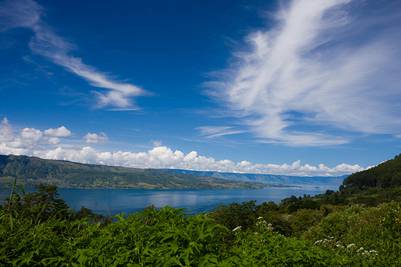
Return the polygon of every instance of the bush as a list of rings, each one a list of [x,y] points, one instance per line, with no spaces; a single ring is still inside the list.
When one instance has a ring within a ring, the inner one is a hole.
[[[344,253],[357,254],[357,256],[370,257],[376,266],[389,266],[401,260],[401,207],[399,203],[392,202],[379,205],[378,207],[372,207],[368,208],[358,205],[351,206],[344,210],[335,212],[329,215],[318,224],[306,232],[303,236],[306,239],[327,245],[338,250],[344,250]]]

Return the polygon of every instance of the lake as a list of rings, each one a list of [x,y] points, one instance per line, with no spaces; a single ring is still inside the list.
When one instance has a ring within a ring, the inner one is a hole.
[[[112,215],[123,212],[127,214],[141,210],[146,207],[152,205],[158,207],[162,207],[167,205],[178,208],[184,208],[187,214],[193,214],[212,210],[218,206],[224,204],[254,200],[258,203],[269,201],[279,202],[281,200],[292,195],[299,196],[306,194],[313,195],[325,192],[326,189],[306,187],[305,188],[285,187],[272,187],[261,189],[232,189],[166,190],[130,189],[59,189],[60,196],[67,202],[69,206],[75,210],[79,209],[83,206],[88,208],[99,214],[108,215]],[[9,194],[9,189],[3,189],[0,189],[0,202],[4,200]],[[329,189],[338,189],[336,188],[326,188]]]

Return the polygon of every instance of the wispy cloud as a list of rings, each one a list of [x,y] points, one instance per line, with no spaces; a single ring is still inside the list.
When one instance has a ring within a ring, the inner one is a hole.
[[[399,134],[401,130],[401,92],[400,88],[401,78],[401,36],[398,29],[393,25],[400,25],[401,17],[395,13],[400,9],[368,7],[366,1],[336,0],[299,0],[292,2],[278,10],[268,27],[251,33],[246,38],[247,48],[234,53],[231,67],[220,73],[220,78],[210,83],[210,95],[234,113],[236,117],[254,133],[256,137],[266,142],[273,142],[291,145],[314,146],[343,144],[351,141],[349,136],[361,134]],[[380,2],[385,6],[389,2]]]
[[[105,134],[88,133],[83,139],[87,142],[76,143],[72,146],[68,136],[58,139],[54,142],[53,137],[48,136],[46,133],[53,132],[54,129],[43,130],[32,128],[14,129],[6,118],[0,124],[0,154],[11,154],[35,156],[50,159],[68,160],[78,162],[142,168],[166,168],[200,170],[206,170],[228,172],[259,173],[270,174],[300,175],[305,176],[320,175],[331,176],[347,174],[365,169],[357,164],[349,164],[343,163],[333,167],[329,167],[324,164],[313,165],[309,164],[303,164],[298,160],[291,163],[276,164],[266,163],[254,163],[245,160],[237,162],[227,159],[219,160],[212,157],[201,155],[195,151],[187,153],[164,146],[159,142],[154,142],[154,146],[151,150],[137,152],[129,151],[100,151],[87,144],[95,144],[107,138]]]
[[[245,131],[236,129],[230,126],[200,126],[202,127],[198,127],[197,129],[203,137],[208,138],[215,138],[230,135],[234,135],[244,133],[244,132]]]
[[[92,86],[105,89],[105,91],[96,91],[97,99],[97,107],[115,107],[121,109],[128,109],[132,110],[135,106],[132,98],[147,94],[147,92],[134,84],[118,81],[106,74],[97,70],[95,67],[85,64],[81,58],[73,56],[72,53],[74,46],[55,33],[43,20],[44,8],[32,0],[6,0],[0,4],[0,31],[3,31],[15,28],[27,28],[32,30],[33,36],[29,43],[29,46],[32,52],[45,57],[54,63],[59,65],[87,81]]]

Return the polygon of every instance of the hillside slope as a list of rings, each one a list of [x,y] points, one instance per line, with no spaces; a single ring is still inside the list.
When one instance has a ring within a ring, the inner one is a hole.
[[[355,173],[349,176],[344,180],[343,184],[345,188],[352,188],[363,189],[373,187],[377,187],[384,188],[401,186],[401,154],[392,159],[384,162],[375,167],[371,168],[367,170]]]
[[[0,155],[0,177],[4,180],[16,177],[22,182],[33,185],[41,183],[53,184],[60,187],[69,188],[136,188],[159,189],[210,188],[262,188],[263,184],[245,182],[233,181],[211,177],[201,177],[188,174],[171,173],[164,170],[115,167],[100,165],[84,164],[66,161],[50,160],[26,156]]]
[[[270,186],[278,187],[283,186],[300,187],[304,188],[308,187],[313,188],[319,188],[326,189],[337,190],[347,176],[348,175],[338,176],[297,176],[281,175],[265,174],[243,173],[230,173],[226,172],[206,171],[202,171],[182,170],[176,169],[178,170],[166,170],[166,171],[178,173],[183,174],[188,174],[198,176],[203,176],[212,177],[235,181],[250,182],[264,183]]]

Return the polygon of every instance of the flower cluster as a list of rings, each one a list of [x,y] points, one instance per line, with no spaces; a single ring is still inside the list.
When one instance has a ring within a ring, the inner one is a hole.
[[[378,252],[377,251],[372,249],[373,250],[369,250],[362,248],[364,247],[360,247],[356,252],[364,256],[377,256],[378,254]]]
[[[318,240],[314,242],[314,245],[320,245],[328,247],[334,247],[340,249],[344,249],[350,252],[355,252],[361,255],[366,256],[377,256],[378,252],[377,251],[373,249],[369,250],[362,247],[357,248],[356,244],[352,243],[346,245],[341,243],[340,241],[336,241],[333,237],[329,236],[329,237],[324,239]]]
[[[334,240],[334,237],[329,237],[327,238],[315,241],[314,244],[315,245],[325,245],[332,244]]]
[[[274,229],[271,223],[267,223],[265,219],[262,217],[258,217],[257,219],[256,226],[265,228],[269,231],[273,231]]]

